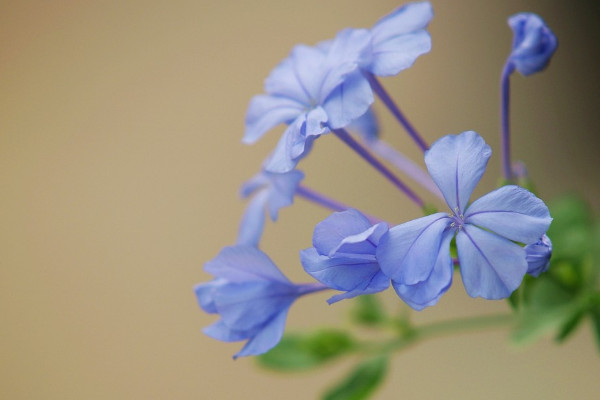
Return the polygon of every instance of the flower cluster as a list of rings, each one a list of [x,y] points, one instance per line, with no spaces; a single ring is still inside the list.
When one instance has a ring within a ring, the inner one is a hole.
[[[344,29],[331,39],[313,46],[299,45],[271,73],[265,81],[264,93],[251,99],[246,116],[245,143],[253,143],[276,125],[286,124],[287,128],[260,172],[242,186],[242,197],[251,197],[240,226],[236,245],[224,249],[204,268],[216,278],[195,288],[198,301],[204,312],[217,314],[222,318],[204,330],[207,335],[223,341],[248,341],[236,357],[264,353],[277,344],[283,333],[287,312],[294,301],[305,294],[331,289],[341,292],[328,299],[329,303],[386,290],[392,286],[399,297],[412,308],[418,310],[434,305],[451,286],[455,265],[459,268],[464,287],[470,296],[504,300],[519,287],[525,275],[538,276],[548,268],[552,245],[546,234],[552,219],[544,202],[527,190],[513,184],[509,150],[508,107],[508,77],[515,69],[525,76],[540,71],[547,65],[556,47],[556,38],[541,19],[533,14],[518,14],[508,19],[515,38],[502,75],[503,139],[502,161],[507,184],[470,203],[470,199],[485,170],[492,151],[480,135],[472,131],[441,137],[429,147],[382,86],[376,77],[397,75],[431,49],[431,39],[426,29],[434,13],[428,1],[403,6],[381,19],[370,29]],[[442,212],[427,212],[425,216],[393,226],[302,185],[303,173],[295,169],[299,161],[308,155],[317,137],[332,132],[420,207],[426,203],[377,157],[385,159],[444,203]],[[267,255],[258,249],[267,213],[274,222],[281,208],[292,204],[296,195],[336,212],[314,227],[313,247],[300,251],[300,261],[304,269],[318,283],[294,284],[284,277]],[[381,140],[371,105],[379,97],[423,152],[426,171]]]

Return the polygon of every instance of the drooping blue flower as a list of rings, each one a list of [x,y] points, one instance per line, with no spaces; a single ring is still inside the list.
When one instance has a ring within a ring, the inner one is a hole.
[[[267,94],[255,96],[251,101],[246,114],[244,143],[253,143],[274,127],[282,123],[289,124],[276,148],[265,164],[265,169],[272,172],[287,172],[293,169],[301,158],[307,154],[316,138],[335,129],[344,127],[366,112],[373,100],[373,96],[368,81],[354,66],[352,61],[337,60],[334,64],[328,58],[327,46],[314,46],[298,45],[292,50],[291,54],[276,67],[265,81],[264,89]]]
[[[316,225],[313,236],[313,248],[302,250],[300,254],[302,264],[306,272],[322,283],[333,289],[346,292],[335,296],[327,300],[330,303],[364,294],[374,293],[388,289],[391,280],[382,273],[375,256],[376,249],[380,239],[388,230],[387,224],[382,222],[372,225],[366,217],[356,210],[350,209],[345,211],[334,213],[323,221]]]
[[[527,274],[537,277],[542,273],[548,270],[550,264],[550,260],[552,252],[552,243],[549,237],[544,234],[537,242],[525,246],[526,257],[528,264]]]
[[[415,309],[422,309],[436,303],[451,284],[453,263],[449,251],[450,240],[455,236],[462,279],[467,293],[474,298],[478,296],[488,299],[499,299],[508,297],[520,284],[528,268],[525,249],[515,242],[526,244],[535,243],[546,232],[552,219],[545,204],[529,191],[514,185],[504,186],[485,195],[469,205],[469,198],[484,172],[492,150],[477,133],[469,131],[458,135],[448,135],[436,141],[425,154],[425,162],[432,178],[442,193],[451,211],[448,215],[442,212],[424,217],[393,227],[380,240],[376,255],[383,272],[392,279],[392,284],[399,296]]]
[[[210,337],[227,342],[248,340],[244,347],[233,357],[256,355],[267,352],[279,342],[283,334],[288,311],[293,302],[300,296],[324,289],[321,284],[309,284],[297,285],[290,282],[264,253],[252,246],[233,246],[224,248],[215,258],[205,264],[205,271],[213,274],[216,278],[210,282],[197,285],[195,291],[200,306],[205,312],[218,315],[222,318],[202,331]]]
[[[263,231],[265,219],[265,213],[268,213],[272,221],[276,221],[278,216],[279,209],[289,206],[293,203],[294,196],[300,182],[304,176],[302,172],[297,170],[293,170],[287,173],[273,173],[266,171],[262,171],[243,184],[241,191],[241,196],[245,198],[252,196],[244,213],[238,232],[237,244],[242,244],[256,246],[258,245]]]
[[[512,16],[508,19],[508,23],[514,34],[512,49],[509,59],[515,69],[525,76],[541,71],[546,67],[557,47],[558,42],[556,37],[544,22],[542,18],[533,13],[519,13]]]

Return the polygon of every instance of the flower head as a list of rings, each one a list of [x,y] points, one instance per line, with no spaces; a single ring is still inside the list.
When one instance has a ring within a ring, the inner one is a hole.
[[[217,257],[205,264],[205,270],[217,277],[210,282],[197,285],[195,291],[200,307],[206,312],[218,314],[222,318],[202,331],[210,337],[226,342],[248,340],[244,347],[233,357],[264,354],[279,342],[283,334],[287,313],[291,305],[299,296],[323,289],[320,285],[311,284],[297,285],[290,282],[264,253],[253,246],[241,246],[225,247]]]
[[[433,15],[431,5],[427,2],[409,4],[394,11],[377,22],[372,29],[344,29],[332,40],[323,41],[315,46],[298,45],[271,73],[264,83],[265,94],[255,96],[251,101],[246,114],[244,142],[249,144],[255,142],[269,130],[282,123],[288,125],[277,146],[265,164],[265,169],[272,172],[289,172],[310,151],[313,141],[320,136],[336,129],[344,128],[363,115],[374,101],[373,93],[365,73],[386,76],[394,75],[412,65],[417,57],[429,51],[431,47],[431,40],[425,29]]]
[[[257,246],[263,231],[266,211],[268,213],[272,221],[276,221],[278,216],[279,209],[289,206],[293,203],[293,199],[299,184],[305,175],[300,171],[294,170],[287,173],[273,173],[266,171],[262,171],[243,184],[241,191],[241,195],[245,198],[251,196],[252,198],[248,204],[241,222],[236,243],[241,244]]]
[[[392,284],[399,296],[417,310],[436,303],[452,282],[452,261],[449,251],[450,240],[455,236],[462,279],[469,296],[490,299],[506,298],[519,286],[528,268],[525,249],[515,242],[533,244],[546,232],[552,219],[546,206],[539,198],[523,188],[512,185],[502,187],[487,194],[468,205],[469,199],[484,171],[492,150],[477,133],[471,131],[456,135],[448,135],[435,142],[425,155],[425,162],[432,178],[442,193],[451,213],[438,213],[424,217],[393,227],[380,241],[376,254],[383,272],[392,279]]]
[[[508,19],[508,23],[514,34],[512,49],[509,60],[512,64],[522,75],[526,76],[543,70],[547,65],[557,47],[557,38],[540,17],[533,13],[519,13],[512,16]]]
[[[327,52],[323,47],[300,45],[294,48],[289,57],[285,59],[274,69],[266,80],[264,87],[266,94],[255,96],[251,101],[246,114],[246,128],[243,142],[253,143],[274,127],[282,123],[289,124],[275,150],[265,164],[267,170],[273,172],[287,172],[293,169],[301,158],[307,154],[314,140],[321,135],[345,126],[366,112],[373,100],[373,96],[368,82],[364,76],[340,60],[336,64],[329,61]]]
[[[302,264],[306,272],[330,288],[347,292],[333,297],[327,301],[330,303],[364,294],[379,292],[388,288],[390,279],[381,272],[375,256],[375,251],[380,239],[388,230],[387,224],[383,223],[372,225],[366,217],[356,210],[351,209],[341,212],[334,213],[315,227],[313,238],[313,248],[302,250],[300,254]]]

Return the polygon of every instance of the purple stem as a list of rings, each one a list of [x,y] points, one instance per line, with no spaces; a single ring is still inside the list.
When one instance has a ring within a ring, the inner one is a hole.
[[[421,149],[424,153],[429,147],[427,144],[404,115],[375,76],[371,73],[367,73],[366,76],[373,90],[394,116],[406,130],[411,137]]]
[[[505,179],[510,181],[512,177],[510,157],[510,129],[509,120],[510,114],[509,110],[510,94],[510,81],[509,79],[511,74],[514,70],[514,66],[509,59],[504,66],[501,77],[501,125],[502,147],[502,168]]]
[[[438,198],[444,201],[444,198],[439,189],[430,176],[418,165],[398,151],[382,140],[378,139],[367,141],[362,142],[378,156],[386,160],[408,176]]]
[[[344,204],[330,198],[305,186],[300,184],[296,191],[296,195],[324,207],[330,209],[334,211],[343,211],[352,208]],[[382,222],[382,220],[364,213],[361,211],[373,225],[377,223]]]
[[[415,203],[421,208],[423,208],[424,204],[423,200],[418,196],[406,185],[364,147],[350,135],[347,131],[342,128],[333,130],[333,133],[350,147],[390,181],[399,189],[403,192]]]

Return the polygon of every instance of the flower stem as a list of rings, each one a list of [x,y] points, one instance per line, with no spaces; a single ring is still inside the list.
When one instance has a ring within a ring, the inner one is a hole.
[[[500,327],[509,325],[514,319],[513,314],[495,314],[449,320],[436,322],[413,328],[407,331],[403,331],[400,337],[389,341],[382,344],[378,342],[373,344],[368,343],[360,349],[370,353],[376,352],[379,353],[387,353],[400,350],[419,343],[427,339],[455,334],[472,332]]]
[[[503,68],[501,76],[501,110],[500,114],[501,120],[502,152],[502,170],[505,179],[509,181],[512,179],[510,148],[510,112],[509,108],[510,98],[510,75],[514,70],[514,66],[510,60],[506,62]]]
[[[416,204],[422,209],[424,205],[424,201],[396,176],[384,165],[377,159],[364,147],[357,141],[344,129],[333,129],[334,134],[344,142],[390,181],[399,189],[403,192]]]
[[[316,204],[329,209],[333,211],[343,211],[352,208],[354,208],[330,198],[321,193],[320,193],[301,184],[300,184],[296,191],[296,195],[297,195]],[[383,221],[376,217],[367,214],[362,211],[359,211],[368,218],[367,219],[373,224],[379,223]]]
[[[405,129],[418,146],[419,146],[424,153],[430,147],[427,144],[400,110],[393,100],[378,80],[373,74],[368,73],[366,76],[373,90],[377,95],[381,99],[388,109]]]
[[[413,180],[418,183],[424,188],[444,202],[444,198],[439,189],[428,174],[418,165],[398,151],[393,148],[387,143],[379,139],[368,141],[364,141],[367,147],[377,155],[389,162],[399,170],[406,174]]]

